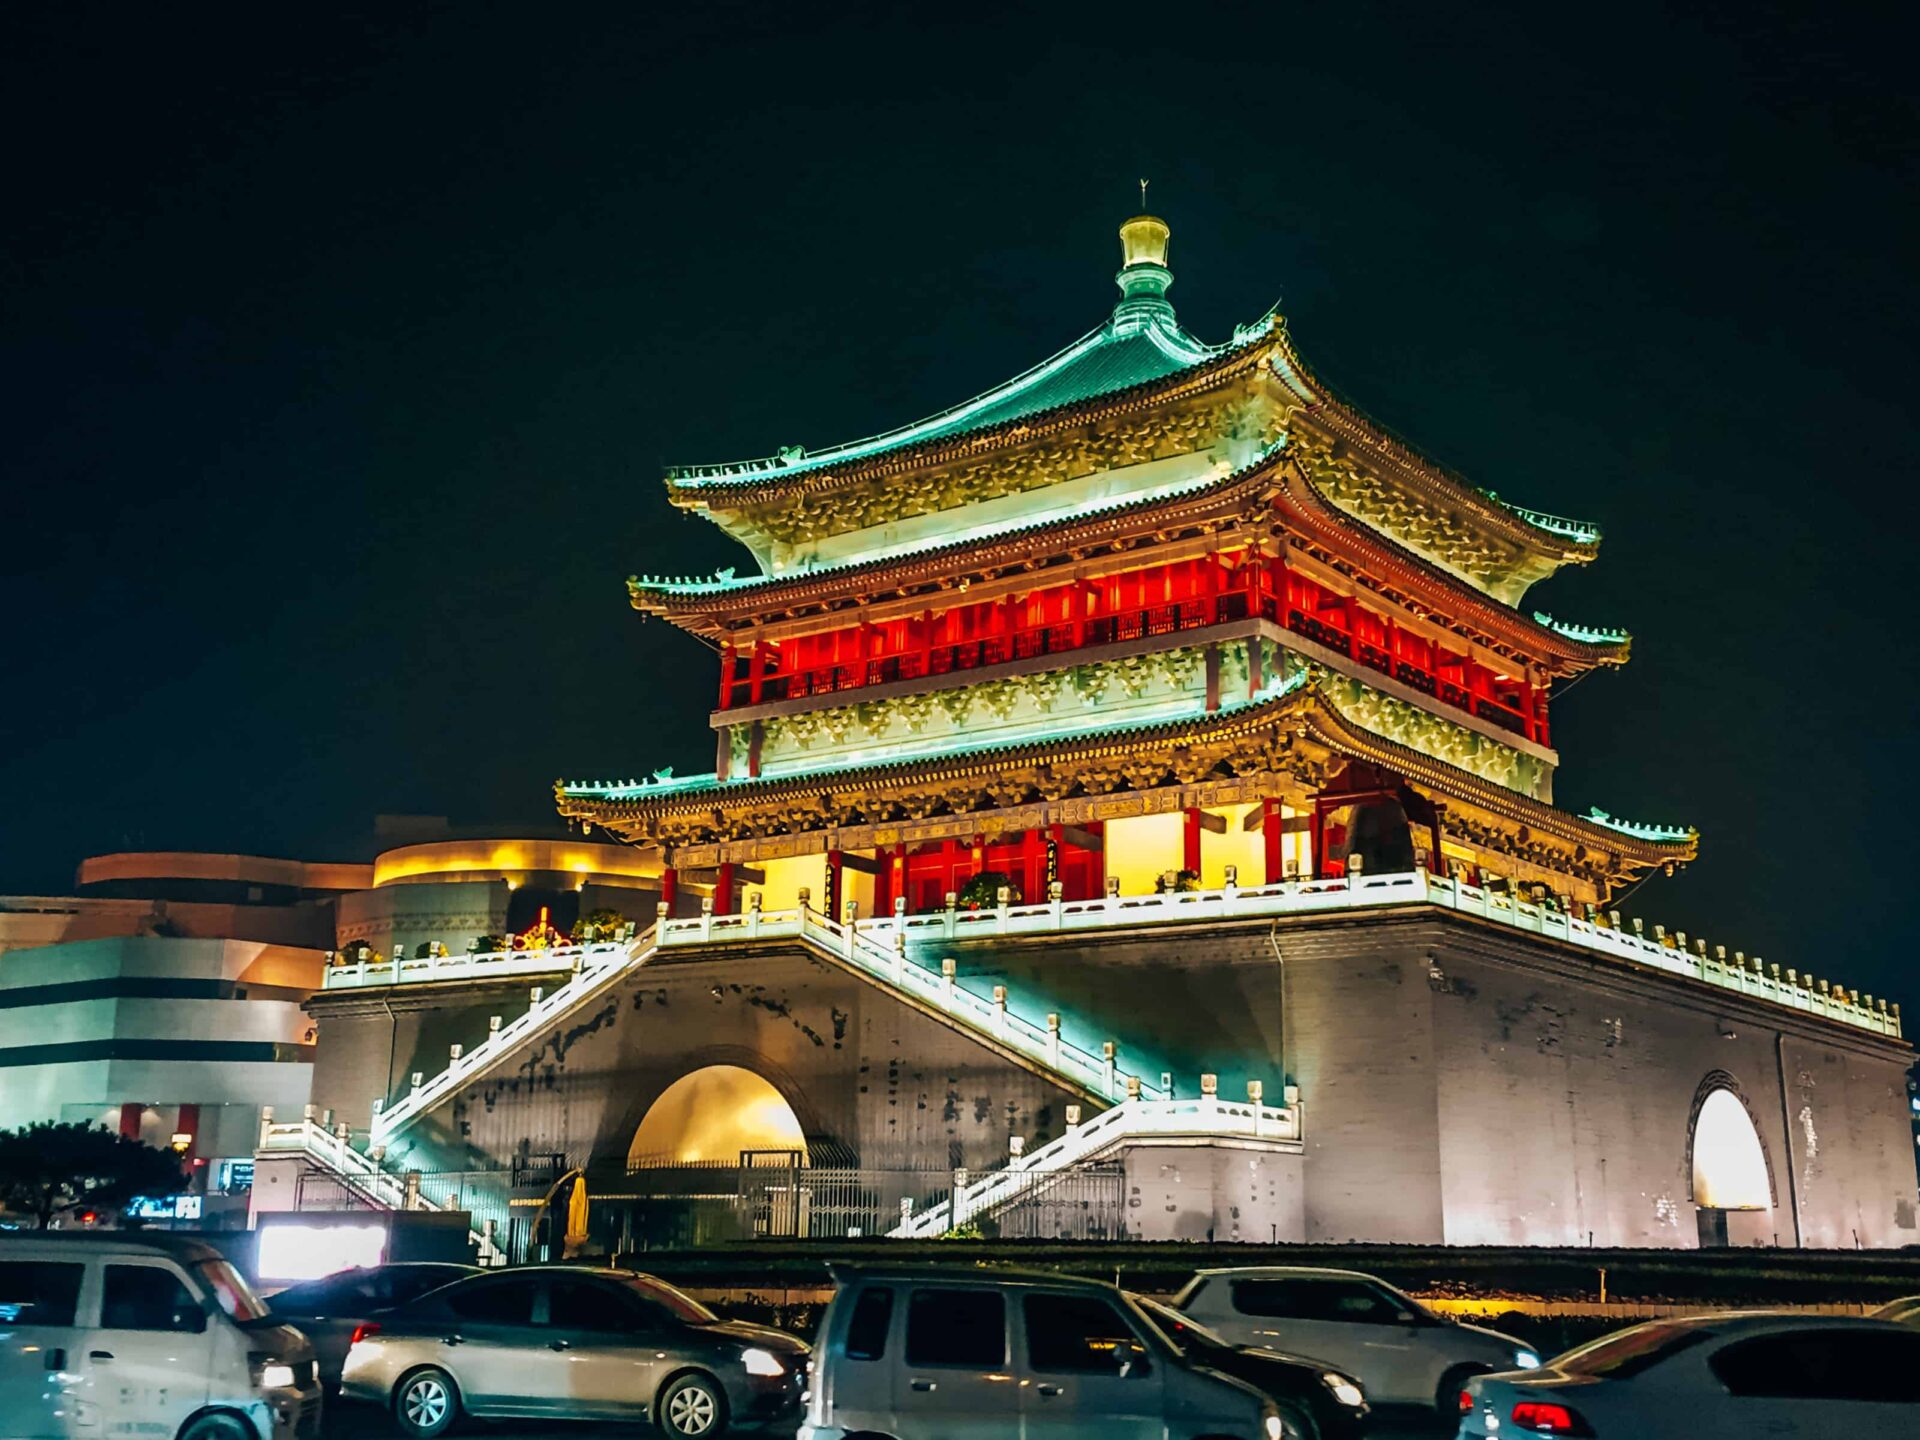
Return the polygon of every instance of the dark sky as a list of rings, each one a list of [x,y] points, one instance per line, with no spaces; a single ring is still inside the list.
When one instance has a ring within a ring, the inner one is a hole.
[[[1381,420],[1510,499],[1606,525],[1600,562],[1533,592],[1543,609],[1636,633],[1633,664],[1584,681],[1555,707],[1562,804],[1700,826],[1704,858],[1682,878],[1646,885],[1632,906],[1650,918],[1914,1003],[1913,971],[1913,585],[1915,138],[1911,37],[1838,5],[1300,6],[1025,7],[1017,20],[978,6],[385,6],[12,6],[0,27],[0,115],[8,142],[0,239],[1,622],[0,891],[60,890],[83,855],[123,846],[200,847],[319,858],[363,852],[376,810],[543,822],[554,777],[707,766],[712,662],[700,645],[625,608],[624,576],[737,562],[719,532],[666,506],[658,467],[849,439],[958,401],[1044,357],[1103,318],[1138,175],[1171,225],[1181,319],[1211,340],[1280,298],[1307,360]]]

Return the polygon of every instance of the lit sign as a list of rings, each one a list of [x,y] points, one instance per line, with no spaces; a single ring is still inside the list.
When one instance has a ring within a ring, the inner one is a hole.
[[[196,1194],[180,1194],[166,1197],[139,1197],[130,1202],[124,1213],[129,1217],[150,1221],[183,1220],[200,1220],[203,1212],[203,1197]]]
[[[385,1260],[389,1234],[384,1224],[324,1225],[294,1222],[262,1224],[258,1231],[257,1274],[261,1281],[292,1282],[316,1279],[346,1268],[379,1266]]]

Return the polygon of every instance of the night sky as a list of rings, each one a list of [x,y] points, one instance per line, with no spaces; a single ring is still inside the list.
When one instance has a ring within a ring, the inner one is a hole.
[[[340,7],[11,6],[0,26],[0,111],[8,141],[0,251],[0,590],[5,638],[0,754],[0,892],[61,892],[87,853],[169,846],[325,858],[368,855],[375,812],[449,813],[457,823],[550,823],[553,778],[708,767],[713,660],[700,644],[626,608],[624,576],[742,562],[717,529],[667,507],[659,467],[848,440],[952,404],[1040,360],[1104,318],[1139,175],[1173,230],[1174,300],[1187,327],[1213,341],[1278,298],[1307,362],[1382,422],[1510,500],[1605,525],[1600,561],[1532,592],[1540,609],[1635,632],[1633,663],[1583,680],[1554,707],[1561,805],[1701,828],[1704,857],[1682,877],[1644,885],[1629,910],[1913,1005],[1913,575],[1916,116],[1909,41],[1843,6],[1741,3],[1564,11],[1447,6],[1044,7],[1002,22],[983,6],[380,6],[357,18]]]

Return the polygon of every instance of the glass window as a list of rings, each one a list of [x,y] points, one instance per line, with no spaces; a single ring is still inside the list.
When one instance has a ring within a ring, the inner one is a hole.
[[[1147,1371],[1144,1346],[1111,1304],[1094,1295],[1031,1294],[1023,1302],[1029,1362],[1035,1371],[1124,1376],[1144,1375]]]
[[[917,1289],[910,1300],[907,1333],[907,1358],[909,1365],[944,1365],[974,1367],[1001,1367],[1006,1359],[1004,1306],[1001,1295],[994,1290],[956,1289]]]
[[[1401,1314],[1418,1314],[1418,1308],[1364,1282],[1322,1278],[1239,1280],[1232,1282],[1233,1307],[1244,1315],[1339,1323],[1398,1324]]]
[[[0,1323],[24,1326],[70,1326],[74,1323],[77,1297],[84,1269],[82,1264],[0,1261]]]
[[[110,1265],[105,1269],[101,1318],[103,1329],[184,1332],[198,1332],[205,1328],[205,1315],[199,1302],[172,1271],[156,1266]]]
[[[634,1275],[625,1280],[626,1287],[648,1309],[666,1312],[663,1322],[674,1321],[686,1324],[703,1325],[717,1323],[718,1317],[709,1309],[672,1285],[655,1277]]]
[[[534,1298],[541,1282],[533,1278],[515,1278],[464,1285],[451,1291],[444,1300],[448,1308],[459,1319],[476,1323],[511,1325],[531,1324]]]
[[[385,1306],[400,1306],[471,1273],[458,1267],[423,1264],[387,1268],[382,1274]]]
[[[1709,1368],[1733,1396],[1894,1403],[1920,1403],[1920,1333],[1886,1332],[1850,1328],[1774,1334],[1730,1344],[1709,1359]]]
[[[627,1332],[657,1324],[656,1314],[646,1312],[618,1287],[584,1279],[563,1278],[553,1281],[549,1290],[549,1324],[560,1327],[611,1332]]]
[[[858,1296],[848,1327],[844,1351],[848,1359],[868,1361],[883,1359],[893,1306],[893,1293],[890,1288],[876,1287],[863,1290]]]
[[[1578,1375],[1612,1379],[1630,1379],[1666,1359],[1710,1338],[1710,1332],[1700,1326],[1654,1322],[1633,1327],[1580,1346],[1555,1360],[1555,1367]]]

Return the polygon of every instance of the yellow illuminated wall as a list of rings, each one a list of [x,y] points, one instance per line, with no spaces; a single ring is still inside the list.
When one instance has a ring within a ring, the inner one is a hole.
[[[796,1115],[778,1091],[763,1078],[739,1066],[715,1065],[691,1072],[670,1085],[648,1109],[630,1145],[629,1164],[688,1164],[701,1161],[737,1163],[742,1150],[806,1151],[806,1139]]]
[[[1707,1097],[1697,1117],[1693,1143],[1693,1190],[1697,1206],[1730,1210],[1764,1210],[1771,1207],[1771,1190],[1764,1154],[1750,1116],[1738,1097],[1726,1089],[1716,1089]]]
[[[1105,827],[1105,874],[1110,879],[1118,877],[1120,893],[1124,895],[1152,894],[1160,877],[1166,872],[1180,869],[1183,851],[1183,815],[1176,813],[1108,821]]]
[[[758,892],[763,910],[779,910],[797,908],[801,888],[809,889],[812,903],[818,909],[824,902],[827,864],[824,854],[749,862],[755,867],[765,872],[765,883],[743,885],[740,902],[743,909],[750,903],[749,897]]]
[[[1203,888],[1214,889],[1224,886],[1226,866],[1237,866],[1237,884],[1243,887],[1263,884],[1265,865],[1264,834],[1261,829],[1246,830],[1244,826],[1248,815],[1258,817],[1262,807],[1258,804],[1213,808],[1209,813],[1222,816],[1227,823],[1226,832],[1219,834],[1203,831],[1201,837],[1201,883]]]

